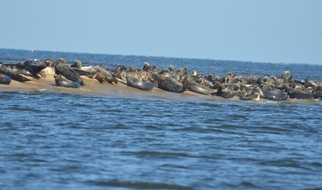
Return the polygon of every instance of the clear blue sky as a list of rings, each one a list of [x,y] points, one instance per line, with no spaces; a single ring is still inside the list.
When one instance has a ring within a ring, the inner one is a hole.
[[[210,59],[284,63],[299,63],[322,64],[322,0],[180,0],[30,0],[0,0],[0,48],[8,48],[34,50],[43,50],[94,53],[130,55],[138,55]]]

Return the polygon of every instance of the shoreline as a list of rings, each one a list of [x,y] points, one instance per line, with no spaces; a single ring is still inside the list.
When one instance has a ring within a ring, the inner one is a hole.
[[[215,100],[228,101],[223,98],[218,96],[204,95],[200,94],[190,91],[186,91],[182,93],[176,93],[165,91],[161,89],[155,87],[150,91],[146,91],[127,86],[126,82],[119,79],[118,84],[112,84],[106,83],[102,84],[95,79],[91,79],[85,76],[80,76],[84,81],[86,85],[79,88],[68,88],[64,87],[56,86],[55,82],[54,75],[47,75],[46,78],[35,79],[31,77],[24,76],[32,81],[20,82],[13,80],[11,81],[10,85],[0,84],[0,93],[3,92],[52,92],[87,95],[94,95],[111,97],[122,98],[130,98],[153,99],[158,99],[181,100]]]
[[[205,95],[197,93],[190,91],[185,91],[182,93],[178,93],[170,92],[154,87],[152,90],[148,91],[141,90],[133,87],[127,86],[126,81],[119,80],[118,84],[112,84],[106,83],[102,84],[95,79],[91,79],[85,76],[80,76],[84,81],[86,85],[79,88],[68,88],[64,87],[56,86],[54,76],[50,74],[45,78],[35,79],[31,77],[24,76],[32,81],[20,82],[14,80],[13,79],[9,85],[0,84],[0,93],[5,92],[13,92],[20,93],[37,92],[64,93],[78,95],[90,95],[107,97],[120,98],[132,98],[136,99],[163,100],[189,101],[208,100],[215,101],[226,102],[255,103],[295,103],[310,104],[319,102],[319,100],[313,99],[314,100],[291,99],[285,100],[280,102],[262,99],[258,102],[250,101],[244,101],[237,99],[226,99],[219,96]]]

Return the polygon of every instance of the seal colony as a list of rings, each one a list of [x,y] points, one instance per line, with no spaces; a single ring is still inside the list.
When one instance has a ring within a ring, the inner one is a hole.
[[[179,68],[175,69],[173,65],[163,69],[145,62],[142,68],[136,68],[132,66],[127,67],[123,65],[119,65],[113,70],[104,68],[104,65],[96,66],[84,66],[80,60],[76,60],[71,64],[67,63],[65,59],[61,58],[57,60],[48,59],[41,61],[37,59],[26,60],[15,64],[5,64],[0,61],[0,91],[16,91],[20,89],[33,90],[44,90],[68,92],[73,89],[79,92],[105,94],[122,94],[130,92],[128,97],[133,97],[133,95],[151,97],[162,94],[171,98],[175,97],[179,99],[186,95],[202,98],[213,99],[230,99],[244,101],[252,101],[257,102],[263,99],[279,102],[294,99],[316,100],[322,98],[322,83],[316,83],[307,79],[299,80],[294,78],[289,71],[286,71],[279,76],[238,76],[234,73],[228,73],[224,76],[203,75],[195,70],[188,72],[188,68]]]

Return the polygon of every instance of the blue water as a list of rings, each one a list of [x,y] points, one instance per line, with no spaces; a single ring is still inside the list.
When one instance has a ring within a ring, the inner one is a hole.
[[[296,103],[247,103],[232,101],[205,100],[137,99],[61,93],[35,92],[0,92],[1,117],[0,126],[0,189],[161,189],[322,189],[322,154],[321,101]],[[318,65],[300,64],[279,64],[213,60],[206,60],[133,56],[105,55],[15,50],[0,49],[0,60],[5,63],[12,63],[31,58],[39,59],[64,57],[69,62],[79,59],[88,65],[97,65],[102,63],[107,67],[113,68],[119,64],[142,67],[144,60],[164,68],[171,64],[177,67],[186,67],[190,70],[195,69],[205,74],[222,75],[228,72],[235,72],[239,75],[279,75],[285,70],[290,70],[293,77],[300,79],[307,77],[317,82],[322,81],[321,72],[322,67]]]

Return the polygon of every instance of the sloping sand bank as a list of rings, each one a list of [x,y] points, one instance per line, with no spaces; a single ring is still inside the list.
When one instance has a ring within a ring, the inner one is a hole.
[[[125,81],[119,80],[119,84],[111,84],[107,83],[101,84],[96,79],[92,79],[82,76],[82,78],[86,85],[79,88],[68,88],[56,86],[53,75],[47,75],[47,78],[35,79],[28,77],[31,81],[24,82],[20,82],[12,80],[10,84],[6,85],[0,84],[0,92],[23,92],[44,91],[51,92],[68,93],[75,94],[96,95],[113,97],[130,98],[139,98],[143,99],[150,98],[163,99],[180,100],[187,99],[191,100],[196,99],[196,100],[201,99],[226,100],[218,96],[204,95],[196,93],[190,91],[186,91],[183,93],[177,93],[169,92],[162,90],[158,88],[154,88],[150,91],[145,91],[141,90],[131,87],[127,86]]]
[[[82,77],[86,85],[79,88],[68,88],[56,86],[54,79],[54,75],[47,75],[46,78],[35,79],[31,77],[26,77],[32,80],[25,82],[20,82],[12,80],[9,85],[0,84],[0,92],[38,92],[45,91],[45,92],[77,94],[88,95],[94,95],[111,97],[122,98],[149,99],[158,99],[181,100],[187,100],[191,101],[198,100],[237,101],[241,101],[238,99],[225,99],[219,96],[209,95],[204,95],[189,91],[186,91],[182,93],[178,93],[168,92],[158,88],[154,88],[150,91],[145,91],[134,88],[126,85],[126,81],[119,80],[119,84],[111,84],[107,83],[101,84],[95,79],[91,79],[87,77],[83,76]],[[306,100],[289,99],[282,102],[285,103],[315,103],[319,100]],[[261,98],[260,103],[272,103],[275,101],[266,100]]]

